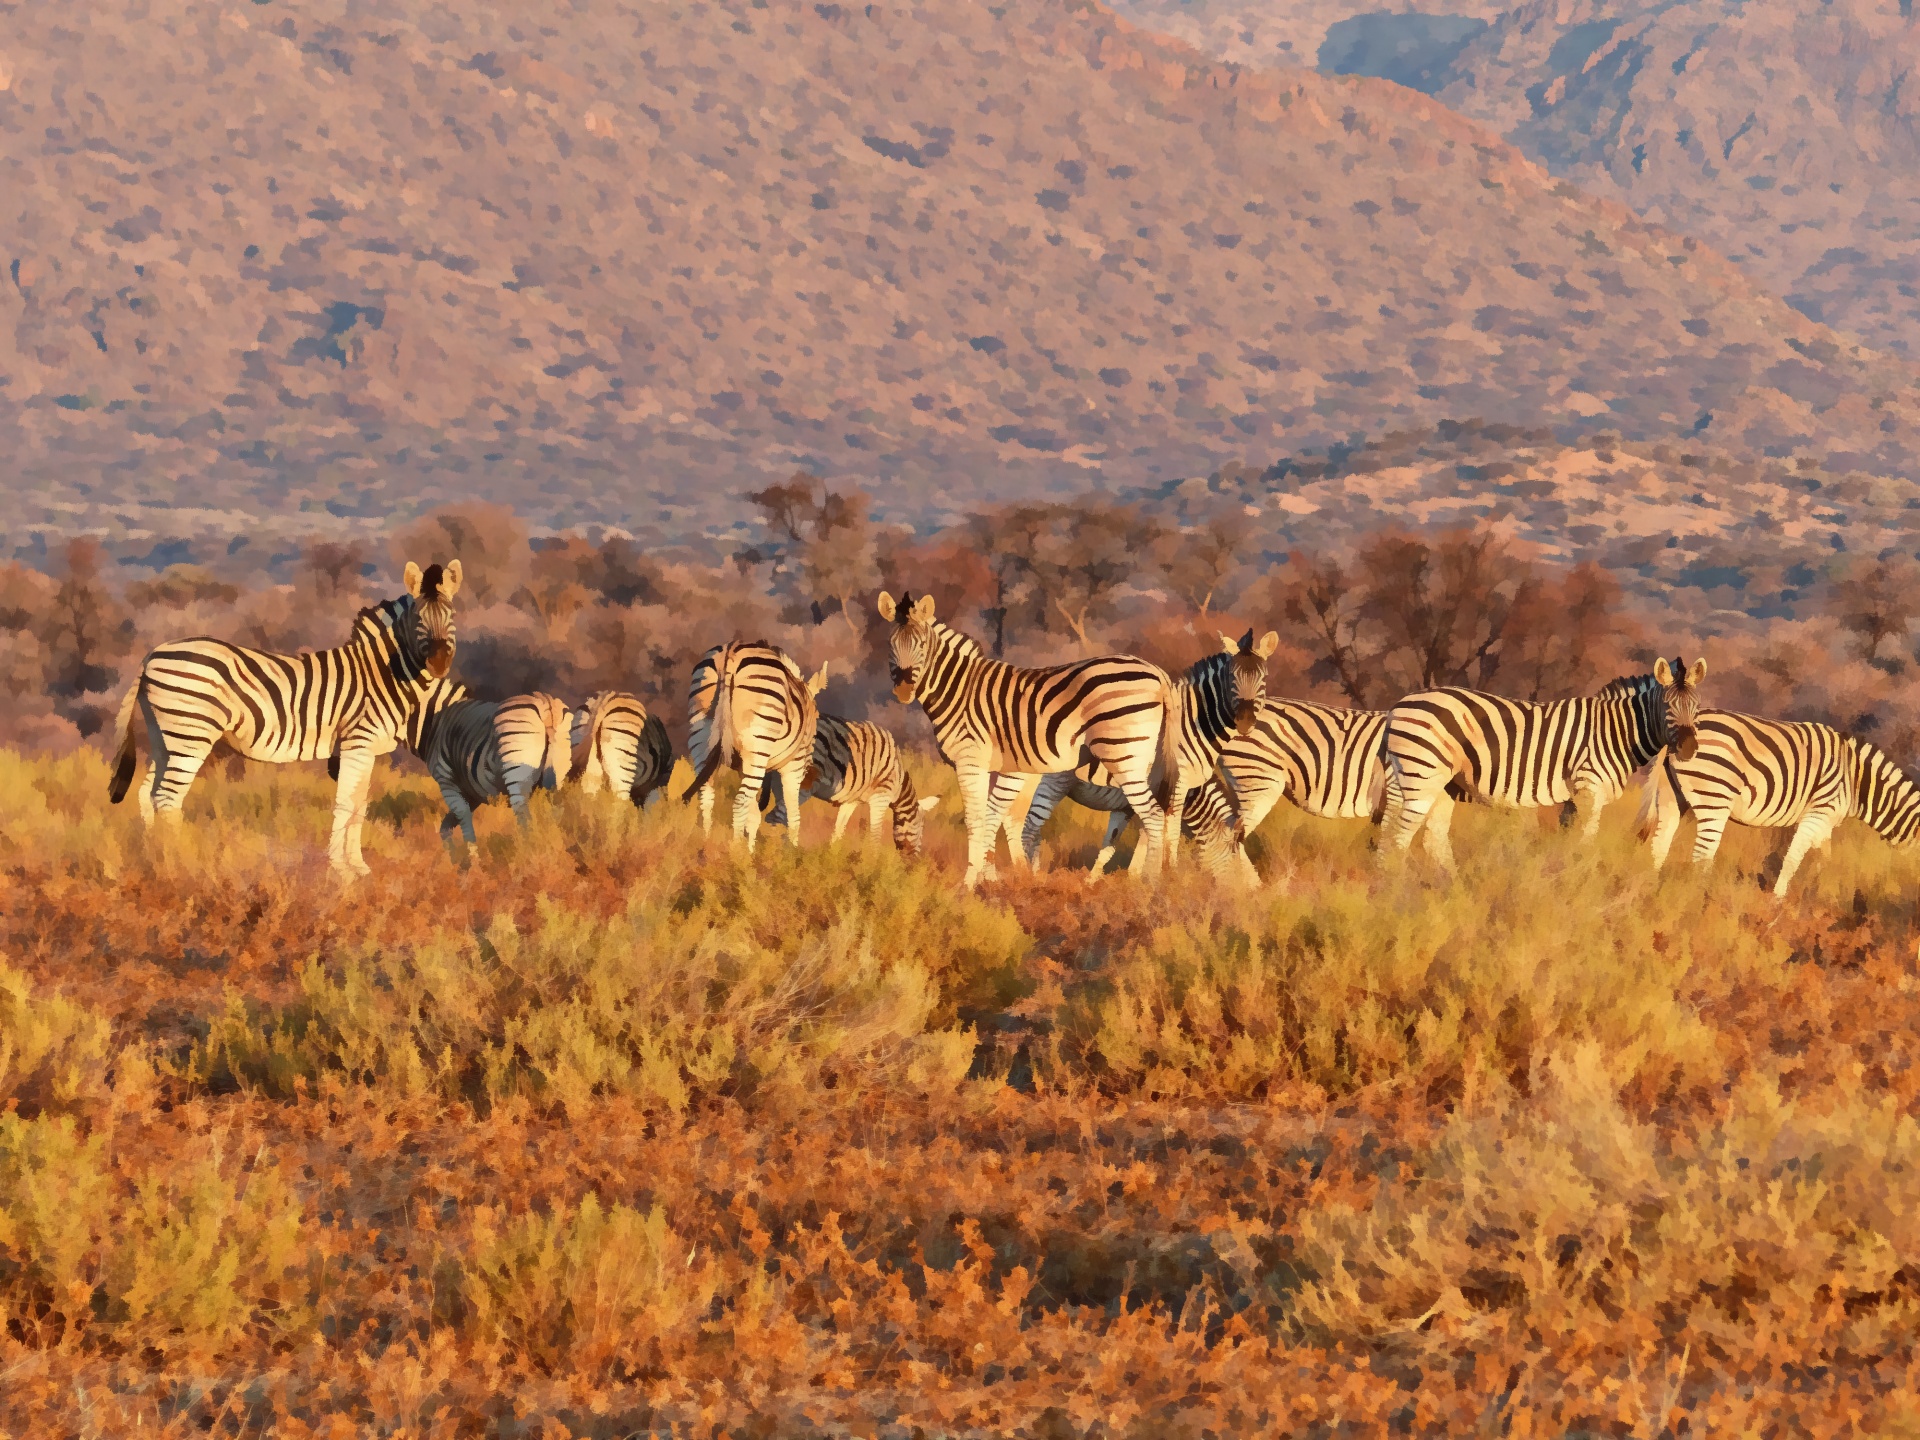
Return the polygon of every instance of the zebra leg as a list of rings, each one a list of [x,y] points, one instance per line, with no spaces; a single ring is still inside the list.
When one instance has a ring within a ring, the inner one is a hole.
[[[457,827],[462,833],[468,845],[472,846],[477,843],[472,811],[465,798],[456,787],[449,783],[440,785],[442,797],[448,808],[448,813],[441,823],[440,829],[442,837],[451,848],[451,832]]]
[[[1710,865],[1715,857],[1730,819],[1730,808],[1704,808],[1696,802],[1693,809],[1696,821],[1696,834],[1692,858],[1695,865]]]
[[[1427,855],[1449,873],[1456,867],[1450,843],[1450,825],[1456,803],[1442,791],[1430,809],[1424,829],[1423,840]]]
[[[699,798],[700,817],[703,835],[711,835],[716,796],[714,784],[710,781],[701,788]]]
[[[869,840],[877,840],[881,832],[882,819],[890,810],[895,796],[890,794],[871,797],[868,802],[868,813],[867,832]]]
[[[992,803],[992,778],[984,768],[955,769],[964,809],[967,831],[968,860],[962,886],[970,891],[976,887],[997,834],[1000,818]]]
[[[1142,776],[1120,784],[1130,806],[1132,814],[1140,820],[1142,835],[1136,855],[1136,866],[1130,868],[1130,872],[1150,881],[1158,877],[1165,853],[1167,813],[1159,805],[1146,778]],[[1140,851],[1146,852],[1144,861],[1140,860]]]
[[[1772,891],[1775,898],[1784,898],[1790,882],[1809,850],[1823,847],[1830,837],[1835,818],[1820,811],[1805,816],[1796,828]]]
[[[527,803],[534,786],[541,778],[538,772],[527,766],[510,765],[503,767],[502,784],[507,799],[521,830],[527,829],[530,823]]]
[[[800,843],[800,820],[806,770],[810,761],[804,758],[798,765],[782,770],[780,776],[788,819],[786,833],[790,845],[798,847]],[[835,840],[839,839],[839,830],[844,822],[846,812],[843,808],[841,815],[837,818]]]
[[[1651,838],[1653,869],[1658,873],[1663,867],[1681,823],[1681,813],[1677,803],[1663,803],[1658,806],[1655,828]]]
[[[754,850],[761,821],[761,815],[757,801],[766,772],[755,768],[745,768],[743,772],[741,783],[736,793],[733,810],[732,831],[735,838],[745,838],[749,855]]]
[[[338,874],[348,879],[371,872],[360,853],[360,835],[364,822],[372,771],[377,757],[372,749],[363,746],[343,747],[340,753],[339,773],[328,852],[330,866]]]
[[[1074,772],[1044,775],[1036,786],[1027,811],[1018,845],[1030,866],[1037,861],[1040,837],[1045,825],[1060,801],[1072,788],[1075,779]],[[1100,866],[1096,865],[1095,874],[1099,873]]]
[[[1089,879],[1098,879],[1114,856],[1119,838],[1131,817],[1131,811],[1122,810],[1110,812],[1101,850],[1096,857]],[[1137,848],[1129,870],[1137,872],[1144,864],[1143,857],[1144,845]]]
[[[992,872],[991,851],[1013,803],[1024,787],[1026,776],[1014,773],[995,773],[990,778],[988,797],[990,812],[988,822],[990,826],[986,839],[988,873]],[[1013,862],[1023,868],[1031,868],[1028,855],[1022,845],[1014,843],[1009,835],[1009,848]]]
[[[830,844],[837,846],[841,842],[857,807],[853,802],[836,806],[836,817]]]
[[[1576,790],[1572,803],[1578,813],[1585,817],[1580,831],[1583,839],[1589,841],[1595,839],[1599,832],[1602,812],[1608,804],[1619,797],[1619,791],[1592,787]]]
[[[1389,763],[1386,812],[1383,818],[1383,830],[1392,849],[1403,854],[1409,851],[1415,836],[1435,808],[1436,800],[1445,801],[1444,782],[1437,786],[1422,785],[1416,788],[1394,763]]]

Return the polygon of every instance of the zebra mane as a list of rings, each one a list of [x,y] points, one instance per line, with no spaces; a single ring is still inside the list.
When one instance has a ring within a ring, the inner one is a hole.
[[[1644,695],[1657,687],[1657,679],[1650,673],[1617,677],[1607,682],[1596,694],[1595,698],[1611,698]]]
[[[979,642],[966,633],[935,619],[929,625],[930,632],[942,640],[951,648],[970,658],[984,658],[986,652]]]

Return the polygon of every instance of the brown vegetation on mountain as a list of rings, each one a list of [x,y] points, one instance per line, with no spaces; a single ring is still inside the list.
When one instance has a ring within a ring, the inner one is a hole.
[[[1647,219],[1700,239],[1809,316],[1885,350],[1920,355],[1920,101],[1916,101],[1920,22],[1908,0],[1684,0],[1680,1],[1535,0],[1511,9],[1472,2],[1382,6],[1355,0],[1294,0],[1278,5],[1230,0],[1117,0],[1120,12],[1238,63],[1274,63],[1291,58],[1339,71],[1394,75],[1504,135],[1534,159],[1591,194],[1619,199]],[[1422,25],[1419,12],[1445,20]]]
[[[186,540],[243,533],[259,554],[300,529],[372,530],[385,515],[455,498],[513,498],[535,521],[681,533],[736,521],[735,497],[795,468],[870,481],[883,515],[939,518],[982,496],[1202,473],[1223,459],[1468,413],[1531,423],[1605,421],[1643,437],[1696,426],[1738,451],[1813,452],[1891,473],[1911,467],[1913,376],[1840,345],[1712,254],[1555,181],[1486,132],[1404,89],[1307,73],[1240,73],[1071,0],[854,6],[738,3],[576,8],[544,25],[501,3],[451,8],[404,0],[299,7],[118,0],[110,7],[9,6],[0,130],[10,252],[0,260],[0,424],[13,464],[7,530],[97,528],[153,560],[204,558]]]

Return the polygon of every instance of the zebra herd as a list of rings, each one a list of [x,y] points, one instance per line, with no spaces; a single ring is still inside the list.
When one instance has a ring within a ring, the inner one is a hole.
[[[1696,816],[1695,862],[1712,861],[1728,823],[1795,829],[1773,892],[1781,896],[1808,850],[1823,846],[1841,819],[1859,818],[1896,846],[1920,836],[1920,789],[1874,745],[1820,724],[1778,721],[1701,708],[1705,663],[1657,662],[1652,673],[1616,679],[1592,696],[1537,704],[1455,687],[1420,691],[1379,712],[1267,696],[1267,666],[1278,636],[1229,638],[1177,678],[1143,658],[1119,654],[1041,668],[1009,665],[936,617],[934,598],[879,594],[895,698],[921,708],[958,783],[967,833],[966,887],[977,884],[1004,829],[1016,864],[1033,864],[1044,823],[1063,798],[1111,815],[1094,873],[1104,870],[1129,819],[1142,826],[1133,869],[1147,875],[1176,860],[1183,830],[1214,873],[1239,882],[1256,878],[1243,842],[1283,797],[1315,817],[1372,819],[1392,851],[1407,852],[1417,835],[1441,866],[1453,868],[1449,824],[1456,803],[1555,807],[1593,836],[1601,810],[1646,771],[1639,825],[1661,866],[1684,814]],[[448,807],[440,832],[474,841],[473,807],[503,796],[523,822],[532,789],[564,783],[576,767],[589,794],[605,788],[641,804],[665,788],[675,760],[664,722],[627,692],[602,691],[577,710],[544,693],[478,701],[449,678],[455,647],[453,606],[463,575],[459,563],[405,567],[405,595],[362,610],[344,647],[280,655],[203,637],[157,647],[120,705],[110,799],[125,798],[145,734],[149,764],[138,794],[143,818],[178,817],[189,787],[217,744],[268,763],[325,759],[337,783],[328,861],[345,877],[369,873],[359,847],[374,761],[405,743],[426,764]],[[894,739],[883,727],[819,711],[826,668],[811,676],[775,645],[736,642],[713,647],[692,667],[688,750],[703,827],[711,829],[718,769],[740,770],[731,829],[752,848],[765,810],[796,844],[801,800],[809,795],[836,805],[835,842],[858,807],[874,829],[890,813],[895,846],[916,854],[932,797],[919,797]],[[1030,783],[1035,788],[1019,836],[1009,828],[1012,802]]]

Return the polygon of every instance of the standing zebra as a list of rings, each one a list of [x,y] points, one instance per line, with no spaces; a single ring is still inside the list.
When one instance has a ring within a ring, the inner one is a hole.
[[[1448,831],[1455,797],[1512,807],[1563,806],[1563,821],[1584,809],[1586,837],[1597,833],[1600,808],[1621,794],[1629,777],[1671,745],[1681,758],[1693,755],[1699,686],[1707,668],[1702,658],[1685,674],[1661,658],[1653,674],[1615,679],[1594,696],[1547,703],[1514,701],[1466,689],[1442,689],[1411,694],[1391,709],[1387,729],[1387,826],[1394,848],[1404,852],[1425,823],[1430,853],[1450,870],[1453,862]]]
[[[717,725],[719,715],[718,702],[724,681],[742,659],[752,659],[756,663],[773,662],[784,666],[796,680],[803,676],[797,664],[780,649],[763,641],[745,642],[736,641],[711,648],[692,666],[689,695],[688,759],[697,774],[706,768],[712,748],[721,743]],[[713,786],[696,781],[683,796],[683,802],[698,796],[703,833],[710,833],[715,799]],[[736,758],[722,751],[720,763]]]
[[[497,703],[469,700],[462,695],[445,704],[430,706],[414,748],[439,788],[449,810],[439,828],[448,844],[457,826],[469,845],[476,843],[472,809],[504,795],[523,829],[528,823],[526,801],[536,786],[555,790],[569,774],[571,713],[564,701],[541,692],[516,696]]]
[[[754,849],[761,818],[757,802],[764,778],[777,772],[785,792],[789,842],[797,846],[799,805],[805,775],[812,761],[818,713],[814,698],[826,683],[826,667],[803,683],[798,666],[780,650],[764,644],[724,646],[702,658],[701,665],[718,655],[709,680],[696,665],[693,700],[697,708],[711,687],[711,703],[705,710],[698,743],[704,747],[694,780],[684,799],[701,798],[703,825],[711,814],[713,777],[722,763],[733,763],[742,771],[742,781],[734,800],[733,833]]]
[[[614,793],[628,795],[636,806],[644,805],[655,792],[664,792],[675,761],[664,722],[655,714],[650,714],[638,698],[625,692],[603,691],[592,696],[573,718],[575,748],[586,747],[581,766],[581,788],[591,796],[607,785]]]
[[[1257,642],[1251,629],[1238,641],[1222,633],[1222,651],[1204,657],[1173,683],[1179,702],[1180,790],[1184,797],[1213,773],[1224,745],[1236,734],[1245,736],[1266,698],[1267,660],[1278,646],[1278,634],[1270,631]],[[1125,796],[1097,762],[1089,760],[1069,771],[1042,777],[1029,804],[1020,842],[1029,865],[1037,856],[1041,831],[1062,798],[1111,814],[1106,837],[1092,869],[1093,877],[1101,875],[1132,812]]]
[[[811,765],[806,776],[806,794],[835,805],[837,814],[831,843],[839,843],[859,804],[867,807],[869,832],[877,834],[883,812],[891,810],[893,843],[904,854],[917,855],[921,849],[924,813],[938,806],[938,796],[917,797],[912,778],[903,764],[893,735],[869,722],[847,720],[824,712],[819,715]],[[784,797],[776,793],[771,775],[762,785],[762,807],[772,806],[771,823],[776,826],[789,824]]]
[[[1870,743],[1818,723],[1775,721],[1741,714],[1708,710],[1697,715],[1697,748],[1685,758],[1674,756],[1648,779],[1640,814],[1641,837],[1652,833],[1654,868],[1662,868],[1684,812],[1695,816],[1694,864],[1712,862],[1729,822],[1759,827],[1795,827],[1773,891],[1782,897],[1808,851],[1824,847],[1840,820],[1857,817],[1897,847],[1911,844],[1920,834],[1920,788],[1883,752]]]
[[[878,599],[879,614],[892,623],[889,666],[897,700],[920,704],[933,726],[940,751],[955,768],[966,809],[969,854],[964,883],[970,889],[982,874],[1007,806],[1020,787],[1017,776],[1071,771],[1087,754],[1105,766],[1142,822],[1153,869],[1165,841],[1169,856],[1177,843],[1180,797],[1179,707],[1172,680],[1158,666],[1132,656],[1106,657],[1046,668],[1020,668],[986,657],[975,642],[935,620],[933,596],[894,598],[883,592]],[[1025,851],[1015,846],[1015,860],[1025,863]]]
[[[331,866],[340,875],[368,874],[359,845],[374,762],[394,750],[433,687],[449,673],[455,649],[453,602],[463,574],[458,560],[425,569],[410,561],[404,569],[406,595],[359,612],[350,643],[337,649],[288,655],[257,651],[206,637],[163,644],[148,655],[120,707],[115,730],[121,738],[109,794],[114,804],[125,798],[136,764],[135,710],[143,717],[150,759],[139,797],[143,819],[178,818],[188,789],[214,747],[222,738],[243,757],[277,764],[327,758],[338,781],[328,853]]]

